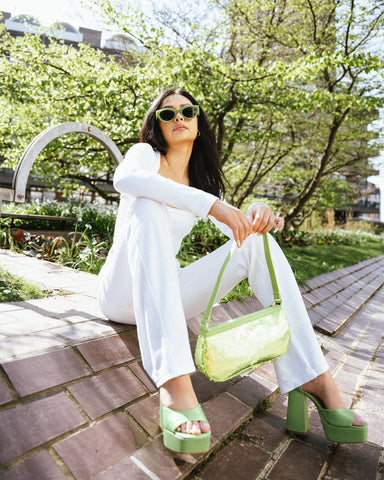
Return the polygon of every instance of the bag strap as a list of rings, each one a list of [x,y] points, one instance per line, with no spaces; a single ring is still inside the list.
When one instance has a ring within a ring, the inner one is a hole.
[[[207,331],[212,311],[218,292],[222,279],[225,270],[236,249],[236,242],[234,241],[230,249],[219,272],[217,280],[203,317],[201,321],[200,330],[200,334],[204,335]],[[270,252],[268,238],[266,234],[263,235],[263,240],[265,255],[268,268],[271,280],[272,287],[274,300],[273,305],[277,305],[281,304],[280,292],[279,291]]]

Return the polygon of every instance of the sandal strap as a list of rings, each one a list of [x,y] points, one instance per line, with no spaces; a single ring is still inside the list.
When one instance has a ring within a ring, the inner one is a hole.
[[[355,412],[351,410],[346,407],[342,408],[336,409],[322,409],[321,414],[326,420],[330,424],[337,427],[351,427],[353,423],[354,415],[355,417]]]
[[[205,415],[200,405],[194,409],[182,410],[174,410],[170,408],[166,407],[162,405],[161,407],[163,410],[163,428],[173,432],[180,425],[189,421],[203,421],[208,423]]]

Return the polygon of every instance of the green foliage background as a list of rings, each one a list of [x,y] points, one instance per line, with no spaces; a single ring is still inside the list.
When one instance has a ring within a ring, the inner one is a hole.
[[[153,8],[145,11],[132,10],[130,3],[111,0],[93,0],[93,5],[120,30],[134,36],[140,46],[139,50],[116,57],[82,44],[76,47],[34,35],[13,38],[0,25],[0,155],[5,161],[4,166],[14,167],[30,141],[45,128],[62,122],[79,121],[95,125],[111,137],[124,154],[137,140],[142,120],[153,98],[167,86],[183,86],[198,98],[209,116],[228,181],[227,200],[238,207],[245,207],[256,198],[266,199],[286,217],[287,227],[298,227],[313,210],[357,200],[360,192],[351,179],[364,177],[370,170],[368,158],[376,155],[380,147],[379,132],[367,128],[383,105],[383,57],[372,46],[379,37],[384,21],[384,6],[334,0],[237,0],[192,2],[188,11],[165,11],[160,2],[153,2]],[[67,134],[46,147],[35,164],[34,173],[46,177],[68,193],[74,188],[95,188],[95,184],[111,185],[114,167],[107,155],[95,141],[83,135]],[[204,21],[204,8],[215,12],[214,21]],[[106,188],[101,188],[100,194],[112,199]],[[193,6],[198,13],[193,17]]]

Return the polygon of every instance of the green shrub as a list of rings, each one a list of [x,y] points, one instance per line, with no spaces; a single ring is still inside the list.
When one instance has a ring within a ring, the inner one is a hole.
[[[229,239],[209,220],[205,220],[199,219],[193,228],[189,235],[187,235],[183,240],[178,255],[178,257],[182,265],[186,265],[211,252],[225,243]]]

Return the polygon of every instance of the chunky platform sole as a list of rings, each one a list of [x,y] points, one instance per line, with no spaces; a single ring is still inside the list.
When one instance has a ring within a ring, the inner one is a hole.
[[[208,451],[210,446],[211,432],[206,433],[202,433],[198,435],[187,434],[176,431],[177,427],[184,423],[191,421],[202,421],[207,422],[207,420],[201,406],[187,410],[174,410],[164,406],[160,403],[160,426],[163,431],[163,437],[164,445],[169,449],[176,452],[189,454],[196,453],[202,453]]]
[[[345,443],[362,443],[367,441],[368,433],[368,427],[367,423],[361,426],[352,425],[354,417],[354,412],[346,407],[339,409],[325,409],[317,398],[306,392],[300,387],[289,393],[287,416],[286,430],[293,433],[304,435],[309,431],[308,404],[308,398],[313,402],[317,409],[321,420],[326,437],[332,442]]]

